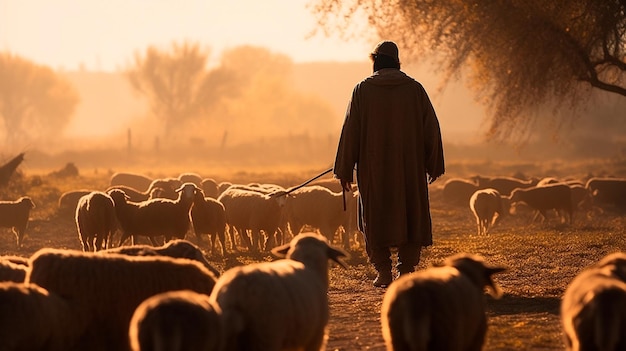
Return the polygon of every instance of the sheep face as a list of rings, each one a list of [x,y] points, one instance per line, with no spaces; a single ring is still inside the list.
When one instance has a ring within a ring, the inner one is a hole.
[[[488,293],[496,298],[501,296],[501,291],[498,285],[496,285],[492,278],[492,275],[507,270],[503,267],[488,266],[482,257],[470,254],[464,253],[451,256],[446,259],[443,264],[445,266],[450,266],[454,267],[467,276],[477,287],[489,287]]]
[[[189,183],[184,183],[183,185],[176,189],[176,191],[180,194],[179,196],[183,199],[190,201],[194,201],[193,200],[197,192],[202,190],[193,183],[187,182]]]
[[[331,247],[326,238],[315,233],[303,233],[298,235],[289,243],[272,249],[272,253],[278,257],[284,257],[302,262],[322,262],[329,259],[335,262],[344,268],[348,268],[346,264],[341,258],[348,257],[348,254],[343,250]]]
[[[36,207],[34,203],[30,197],[25,196],[23,197],[22,197],[18,200],[22,205],[32,209]]]

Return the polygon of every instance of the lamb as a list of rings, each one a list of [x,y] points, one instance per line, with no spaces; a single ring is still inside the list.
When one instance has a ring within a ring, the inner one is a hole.
[[[137,306],[146,299],[156,294],[168,291],[189,289],[204,294],[210,294],[215,284],[216,279],[213,274],[199,263],[191,260],[158,256],[152,257],[133,257],[125,255],[92,253],[75,250],[48,249],[38,250],[30,259],[30,269],[25,280],[27,284],[36,284],[68,301],[74,312],[73,320],[79,323],[83,329],[76,339],[77,344],[73,350],[130,350],[128,332],[130,320]]]
[[[0,283],[0,348],[4,351],[37,350],[56,351],[64,351],[72,349],[73,342],[81,331],[81,325],[72,318],[73,312],[68,302],[56,295],[34,284],[29,284],[10,282]]]
[[[83,251],[96,251],[107,248],[112,234],[117,229],[117,222],[113,199],[106,193],[98,191],[94,191],[80,198],[76,209],[75,220]]]
[[[226,252],[226,232],[227,228],[225,207],[221,202],[216,199],[209,197],[205,197],[203,191],[201,190],[196,192],[190,215],[194,233],[199,240],[202,234],[209,234],[211,242],[210,250],[212,256],[216,249],[217,242],[219,241],[221,249],[221,255],[224,256]]]
[[[619,252],[605,256],[602,260],[581,272],[570,283],[564,293],[561,303],[561,319],[565,343],[567,350],[621,350],[626,349],[626,337],[623,333],[623,326],[626,321],[626,254]]]
[[[14,201],[0,201],[0,227],[10,228],[15,235],[18,249],[22,247],[22,245],[29,220],[30,212],[35,206],[35,205],[29,196],[23,196]]]
[[[551,184],[539,187],[521,188],[513,190],[509,198],[512,204],[519,202],[523,202],[532,208],[538,211],[543,216],[544,220],[547,218],[547,211],[553,209],[566,212],[562,220],[571,224],[574,208],[572,202],[571,189],[569,185],[559,183],[557,184]]]
[[[482,257],[473,254],[461,253],[447,258],[441,266],[430,268],[402,276],[390,285],[384,295],[381,310],[381,319],[382,331],[387,350],[478,350],[482,348],[487,328],[487,319],[485,308],[484,290],[487,286],[491,295],[497,298],[501,296],[500,288],[493,282],[492,275],[504,271],[506,268],[487,265]]]
[[[276,245],[276,232],[280,227],[282,216],[282,209],[286,201],[284,190],[269,194],[264,194],[260,192],[252,190],[240,189],[232,186],[227,189],[218,197],[218,201],[224,205],[231,240],[234,244],[234,236],[233,229],[235,228],[250,251],[258,251],[261,246],[263,250],[269,250]],[[261,245],[260,240],[261,230],[265,235],[264,243]],[[251,231],[252,239],[247,236],[247,230]]]
[[[192,350],[215,351],[222,350],[222,332],[221,311],[218,306],[210,302],[209,296],[188,290],[161,293],[147,299],[138,306],[131,319],[129,333],[131,348],[134,351],[165,350]]]
[[[300,233],[305,225],[319,230],[322,235],[332,242],[337,231],[343,226],[346,235],[343,236],[343,248],[349,248],[349,238],[347,234],[351,227],[347,222],[354,217],[354,211],[356,211],[356,194],[352,193],[345,195],[346,207],[344,211],[344,194],[341,192],[333,192],[327,188],[319,185],[311,185],[305,186],[290,193],[285,204],[285,210],[288,221],[294,235]]]
[[[190,226],[189,214],[195,194],[200,189],[192,183],[185,183],[179,188],[175,190],[180,194],[176,200],[164,199],[153,199],[139,203],[127,201],[126,195],[122,191],[115,189],[111,190],[109,193],[115,204],[116,213],[122,233],[118,247],[121,246],[128,237],[143,236],[147,236],[153,245],[157,245],[154,237],[163,235],[166,242],[176,237],[183,240]]]
[[[442,195],[445,201],[450,204],[457,205],[461,205],[466,206],[472,194],[479,189],[478,185],[472,181],[464,179],[458,178],[454,178],[447,180],[443,186]]]
[[[137,190],[141,192],[144,192],[148,190],[153,180],[146,176],[139,174],[130,173],[122,172],[118,172],[113,174],[110,181],[110,186],[127,186]]]
[[[226,349],[231,350],[269,351],[288,350],[321,350],[325,347],[329,314],[329,303],[327,293],[329,285],[328,267],[330,259],[346,269],[346,265],[340,258],[348,256],[343,250],[331,247],[324,237],[315,233],[302,233],[294,238],[290,243],[273,249],[271,253],[284,258],[271,262],[262,262],[234,267],[226,271],[218,280],[210,298],[222,311]]]
[[[166,256],[174,258],[181,258],[193,260],[200,263],[218,278],[220,276],[220,272],[209,263],[201,249],[194,244],[186,240],[174,239],[158,247],[147,245],[143,245],[123,246],[100,251],[100,253],[107,254],[121,254],[133,256]]]
[[[471,210],[475,217],[477,225],[477,235],[486,235],[491,227],[495,226],[501,219],[509,213],[510,209],[510,199],[502,196],[496,189],[490,188],[484,189],[478,190],[470,197],[469,204]]]

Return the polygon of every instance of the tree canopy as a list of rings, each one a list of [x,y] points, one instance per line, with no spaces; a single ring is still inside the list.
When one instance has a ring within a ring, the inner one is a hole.
[[[38,65],[21,57],[8,53],[0,53],[0,117],[4,125],[5,138],[8,145],[27,144],[39,139],[45,140],[55,136],[67,126],[79,100],[78,94],[70,83],[62,79],[50,68]]]
[[[181,124],[201,116],[222,98],[236,91],[236,75],[227,73],[223,68],[212,70],[207,69],[208,51],[201,49],[197,43],[173,43],[170,49],[160,49],[154,46],[148,47],[143,55],[139,52],[135,56],[134,64],[127,71],[127,75],[132,86],[147,98],[151,107],[153,114],[164,122],[164,133],[167,137],[174,131],[177,124]]]
[[[552,109],[556,126],[571,119],[584,109],[594,91],[602,91],[626,97],[626,0],[581,0],[559,1],[531,0],[397,0],[386,2],[375,0],[311,0],[311,8],[324,32],[339,30],[346,38],[362,34],[351,31],[351,22],[364,15],[375,36],[396,41],[400,47],[401,61],[414,62],[428,57],[434,61],[446,80],[466,76],[476,98],[488,106],[490,126],[488,135],[497,139],[526,134],[537,118],[539,110]]]

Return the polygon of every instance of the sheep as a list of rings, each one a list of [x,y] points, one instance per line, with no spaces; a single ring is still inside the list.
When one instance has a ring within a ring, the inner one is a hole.
[[[510,202],[509,198],[502,196],[496,189],[490,188],[478,190],[470,197],[469,204],[471,210],[475,217],[477,225],[477,235],[486,235],[491,227],[495,226],[501,219],[509,213],[510,209]]]
[[[218,201],[224,205],[231,240],[234,244],[234,235],[233,230],[235,227],[248,249],[254,251],[258,251],[261,246],[263,250],[268,250],[275,246],[276,240],[276,232],[279,228],[283,218],[282,209],[286,201],[284,190],[269,194],[265,194],[253,190],[239,189],[234,186],[232,186],[227,189],[218,197]],[[266,236],[263,244],[260,243],[260,233],[262,230]],[[247,229],[251,231],[251,238],[247,236]]]
[[[472,181],[464,179],[458,178],[447,179],[443,186],[442,193],[443,198],[446,202],[453,205],[466,205],[473,193],[479,189],[478,185]]]
[[[204,178],[201,183],[201,187],[206,197],[210,197],[216,199],[221,194],[218,184],[214,179],[210,178]]]
[[[332,247],[324,237],[315,233],[302,233],[294,238],[290,243],[273,248],[271,253],[284,258],[271,262],[262,262],[234,267],[226,271],[217,281],[210,298],[222,311],[226,344],[228,350],[272,351],[285,350],[321,350],[325,347],[329,314],[329,303],[327,294],[329,283],[329,259],[346,268],[342,258],[347,257],[347,253],[341,249]]]
[[[571,188],[566,184],[557,183],[559,184],[551,184],[539,187],[519,188],[512,191],[509,197],[512,204],[519,202],[523,202],[532,208],[538,211],[542,215],[544,220],[547,218],[547,211],[553,209],[559,211],[564,211],[565,215],[562,217],[562,221],[572,223],[573,209],[571,192]]]
[[[0,283],[9,281],[12,282],[24,282],[25,277],[28,270],[28,266],[12,262],[9,258],[5,258],[4,256],[0,256]]]
[[[605,209],[614,209],[620,212],[626,210],[626,178],[606,178],[592,177],[586,183],[586,187],[593,193],[594,203],[599,206]]]
[[[146,201],[153,198],[159,198],[176,199],[178,195],[174,186],[175,182],[161,179],[155,179],[150,185],[148,189],[144,191],[140,191],[131,187],[121,185],[111,186],[104,191],[107,193],[114,189],[122,190],[127,196],[129,201],[136,202]]]
[[[68,302],[56,295],[34,284],[28,284],[12,282],[0,283],[0,348],[4,351],[36,350],[59,351],[71,350],[75,340],[83,327],[72,318],[74,314],[72,309]]]
[[[487,329],[484,293],[486,287],[491,288],[487,291],[495,298],[501,297],[501,289],[493,282],[492,275],[504,271],[505,267],[488,266],[482,257],[466,253],[460,253],[448,257],[441,266],[433,267],[402,276],[390,284],[383,297],[381,309],[381,327],[387,350],[481,350]]]
[[[30,212],[35,206],[31,198],[27,196],[23,196],[18,199],[13,201],[0,201],[0,227],[6,228],[10,228],[15,235],[18,249],[22,247],[22,245],[29,220]]]
[[[182,173],[176,178],[182,183],[188,183],[186,182],[194,183],[197,187],[201,187],[203,179],[199,174],[191,172],[184,172],[186,173]]]
[[[222,334],[221,311],[218,306],[210,302],[208,295],[198,293],[188,290],[181,290],[162,293],[152,296],[141,303],[134,312],[130,322],[129,335],[132,351],[169,350],[191,350],[216,351],[222,349]]]
[[[96,190],[84,189],[80,189],[78,190],[73,190],[65,192],[61,194],[58,200],[57,213],[60,215],[67,215],[71,214],[73,220],[78,202],[82,196],[86,195]]]
[[[112,234],[117,228],[117,222],[113,200],[108,194],[98,191],[94,191],[80,198],[76,209],[75,220],[77,229],[82,246],[83,251],[96,251],[108,248],[109,241]]]
[[[224,256],[226,252],[226,232],[227,228],[225,207],[221,202],[216,199],[209,197],[205,197],[203,191],[201,190],[196,192],[190,214],[193,230],[197,238],[200,239],[202,234],[209,234],[211,242],[211,256],[215,251],[219,239],[221,250],[221,255]]]
[[[186,240],[178,239],[174,239],[158,247],[146,245],[141,245],[125,246],[103,250],[99,253],[108,254],[121,254],[133,256],[166,256],[174,258],[181,258],[193,260],[200,263],[218,278],[220,276],[220,272],[209,263],[201,249],[194,244]]]
[[[153,180],[146,176],[139,174],[121,172],[117,172],[111,176],[110,182],[110,186],[127,186],[136,189],[141,192],[144,192],[148,190]]]
[[[509,196],[514,189],[523,189],[533,187],[535,187],[540,180],[536,178],[532,178],[528,180],[522,180],[517,178],[511,177],[500,177],[486,178],[478,176],[473,178],[477,183],[479,189],[489,188],[493,188],[499,191],[501,195],[505,196]]]
[[[41,249],[31,256],[30,269],[25,280],[26,284],[36,284],[68,301],[75,312],[73,319],[79,322],[83,329],[76,339],[77,343],[75,350],[130,350],[128,334],[130,320],[137,306],[146,299],[156,294],[168,291],[189,289],[199,293],[210,294],[215,284],[216,277],[199,263],[191,260],[158,256],[152,257],[133,257],[125,255],[92,253],[75,250],[48,249]]]
[[[115,189],[111,190],[109,193],[115,204],[116,213],[122,233],[118,246],[121,246],[128,237],[143,236],[147,236],[153,245],[157,245],[154,237],[163,235],[165,242],[177,237],[183,240],[190,226],[189,214],[195,194],[200,189],[192,183],[185,183],[179,188],[175,190],[180,194],[176,200],[164,199],[153,199],[146,201],[136,203],[127,201],[126,195],[122,191]]]
[[[618,252],[606,256],[597,263],[585,269],[572,280],[564,292],[560,308],[561,320],[566,350],[621,350],[626,349],[626,337],[623,332],[623,326],[626,322],[626,254]]]
[[[325,187],[318,185],[309,185],[298,189],[290,193],[285,204],[285,210],[288,221],[294,235],[302,231],[303,227],[306,225],[319,230],[322,235],[332,242],[336,232],[342,225],[346,233],[343,237],[343,248],[349,248],[349,241],[348,232],[351,228],[347,222],[355,216],[352,212],[356,211],[356,194],[352,193],[345,195],[341,192],[334,192]],[[344,195],[346,202],[344,211]]]

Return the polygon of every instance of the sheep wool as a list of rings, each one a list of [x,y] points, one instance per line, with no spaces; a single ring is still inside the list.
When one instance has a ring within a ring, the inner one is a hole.
[[[328,273],[329,259],[346,268],[341,258],[348,256],[343,250],[331,247],[323,236],[313,233],[302,233],[294,238],[290,243],[273,249],[274,254],[285,258],[270,262],[263,262],[230,268],[218,280],[210,299],[215,302],[222,311],[224,323],[226,349],[231,350],[268,351],[291,350],[322,350],[325,346],[327,338],[327,325],[329,316],[328,287]]]
[[[128,328],[131,317],[138,305],[149,297],[162,292],[186,289],[209,295],[212,291],[216,279],[212,273],[199,263],[188,259],[176,259],[168,257],[134,257],[116,254],[98,254],[73,250],[41,249],[31,257],[30,268],[26,278],[26,284],[36,284],[68,301],[77,312],[75,318],[84,327],[84,331],[78,337],[75,350],[129,350]]]
[[[83,251],[97,251],[107,248],[112,234],[116,230],[117,224],[113,200],[108,194],[98,191],[94,191],[80,198],[76,208],[75,221],[80,240],[82,245]]]
[[[447,258],[442,266],[430,268],[401,276],[390,285],[384,295],[381,310],[381,321],[383,337],[388,351],[413,350],[481,350],[487,328],[487,319],[485,309],[484,289],[489,286],[491,295],[498,298],[501,293],[499,287],[492,281],[492,275],[503,271],[504,267],[491,267],[486,265],[481,257],[469,254],[458,254]]]
[[[222,332],[221,311],[219,307],[210,302],[208,295],[198,293],[188,290],[161,293],[147,299],[138,306],[130,322],[129,335],[132,351],[173,350],[191,350],[214,351],[222,350]]]

